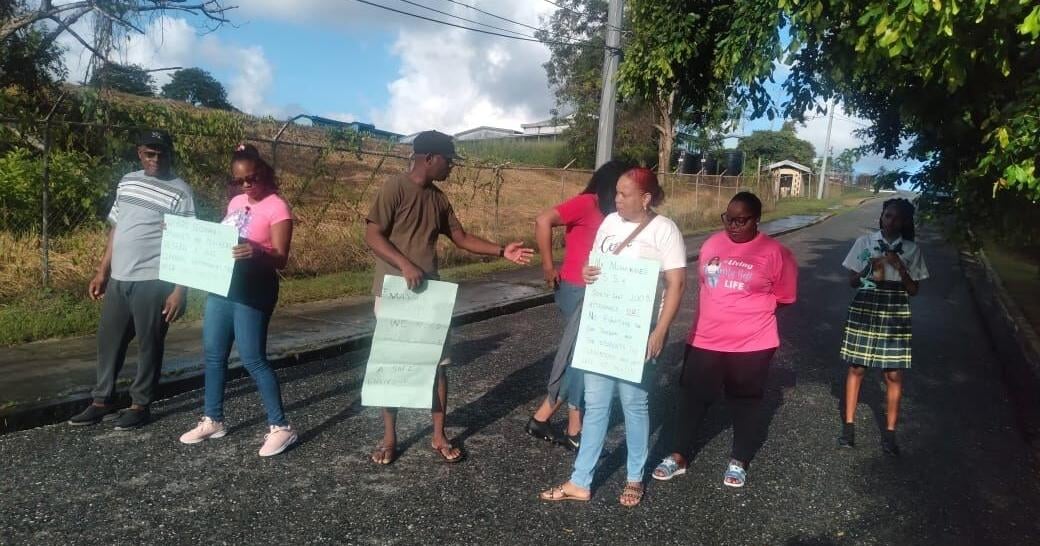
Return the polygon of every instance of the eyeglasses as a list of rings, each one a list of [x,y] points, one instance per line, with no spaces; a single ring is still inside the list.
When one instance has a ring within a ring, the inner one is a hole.
[[[745,226],[756,217],[751,216],[739,217],[730,216],[726,213],[722,213],[721,218],[724,224],[732,226],[741,227]]]
[[[229,185],[238,186],[242,185],[247,182],[251,185],[256,185],[259,181],[259,176],[255,173],[245,177],[237,178],[233,178],[229,181]]]

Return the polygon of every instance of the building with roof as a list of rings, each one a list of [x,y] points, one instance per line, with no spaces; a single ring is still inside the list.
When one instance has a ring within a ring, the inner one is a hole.
[[[812,170],[806,166],[790,160],[784,160],[767,165],[763,169],[772,177],[774,195],[781,198],[786,197],[801,197],[807,194],[811,180]]]
[[[361,135],[391,141],[400,141],[403,135],[389,131],[378,129],[372,124],[355,121],[347,122],[318,116],[304,115],[300,117],[310,120],[313,127],[326,128],[353,131]]]
[[[521,124],[524,139],[533,139],[538,140],[542,138],[556,139],[561,134],[570,127],[570,121],[573,117],[573,114],[563,117],[556,117],[531,123]]]
[[[456,141],[469,141],[514,138],[523,136],[523,132],[512,129],[484,126],[474,128],[456,133],[453,136]]]

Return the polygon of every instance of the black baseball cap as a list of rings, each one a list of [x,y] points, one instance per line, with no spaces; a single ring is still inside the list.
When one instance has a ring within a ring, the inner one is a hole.
[[[172,137],[165,131],[157,129],[149,129],[138,134],[136,144],[140,146],[145,146],[172,152],[173,144]]]
[[[459,157],[456,152],[452,136],[433,130],[420,132],[413,140],[413,152],[417,154],[430,154],[441,155],[449,159],[454,159]]]

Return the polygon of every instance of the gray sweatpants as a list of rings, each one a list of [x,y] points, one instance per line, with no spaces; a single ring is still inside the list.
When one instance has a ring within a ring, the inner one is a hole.
[[[165,281],[156,280],[142,281],[122,281],[111,279],[104,296],[99,329],[97,335],[98,357],[97,382],[92,394],[97,403],[110,403],[114,394],[116,379],[123,366],[130,341],[136,337],[138,341],[138,363],[136,377],[129,388],[133,404],[148,405],[153,401],[160,376],[165,341],[168,325],[162,314],[166,299],[173,291],[174,285]]]

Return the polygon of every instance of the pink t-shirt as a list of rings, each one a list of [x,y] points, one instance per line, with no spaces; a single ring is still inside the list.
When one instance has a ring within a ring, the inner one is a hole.
[[[699,257],[699,306],[697,320],[688,340],[689,344],[702,349],[724,352],[749,352],[779,347],[779,340],[775,311],[778,303],[792,303],[796,300],[798,266],[792,253],[780,243],[762,233],[748,243],[733,243],[723,231],[710,236],[702,245]]]
[[[231,199],[227,208],[227,213],[221,224],[236,226],[239,237],[259,245],[267,250],[272,250],[271,226],[292,218],[289,206],[278,194],[270,194],[257,203],[250,203],[246,194],[239,194]]]
[[[566,251],[560,271],[561,279],[573,284],[584,286],[582,271],[593,245],[597,231],[604,220],[604,216],[599,208],[596,194],[580,194],[554,207],[566,227],[565,238]]]

